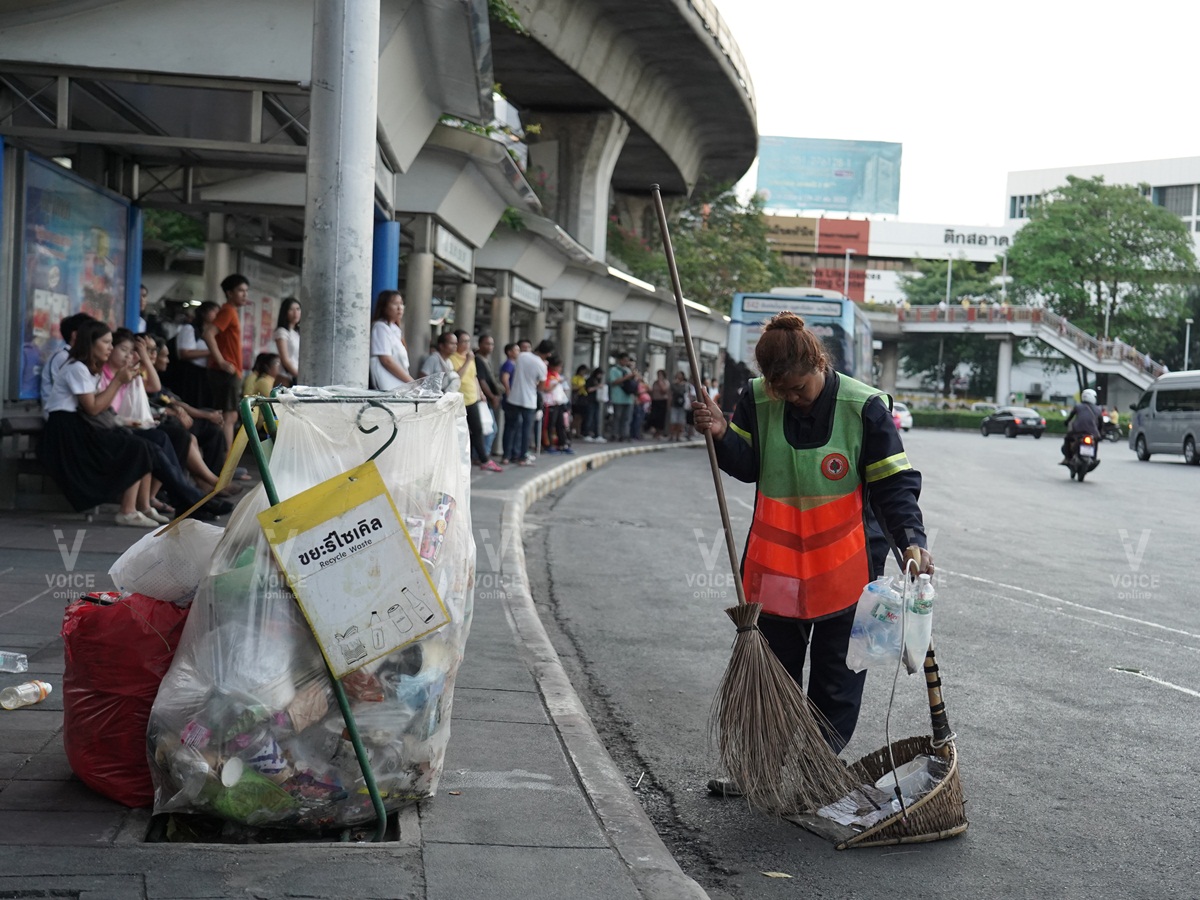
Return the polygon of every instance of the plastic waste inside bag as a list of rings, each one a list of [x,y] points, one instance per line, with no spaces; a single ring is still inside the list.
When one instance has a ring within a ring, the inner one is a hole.
[[[190,602],[208,569],[209,562],[223,534],[222,528],[192,519],[184,519],[165,531],[148,533],[125,551],[110,568],[109,573],[119,592],[136,593],[184,606]]]
[[[860,595],[851,632],[846,663],[851,670],[858,671],[871,667],[890,667],[894,669],[902,651],[903,643],[902,617],[903,613],[903,591],[892,577],[882,577],[869,583]]]
[[[156,811],[210,814],[250,825],[318,829],[365,823],[376,817],[346,726],[330,686],[324,658],[256,519],[269,502],[261,485],[238,503],[198,592],[182,640],[155,702],[148,731]],[[334,396],[318,390],[282,392],[275,407],[279,426],[269,466],[281,499],[286,499],[362,465],[395,436],[375,461],[400,520],[418,547],[410,522],[445,523],[436,558],[422,562],[450,620],[440,629],[364,665],[341,680],[388,811],[435,793],[449,736],[453,688],[471,620],[475,557],[471,526],[467,429],[461,395],[440,395],[426,384],[409,393],[337,392],[341,402],[311,402]],[[408,627],[420,634],[419,610],[395,597],[367,597],[367,615],[355,638],[374,651],[376,629],[398,643]],[[446,515],[446,498],[453,498],[453,513]]]

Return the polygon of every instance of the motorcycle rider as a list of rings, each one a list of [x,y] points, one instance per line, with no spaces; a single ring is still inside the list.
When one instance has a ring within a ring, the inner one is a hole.
[[[1084,389],[1081,394],[1081,400],[1074,407],[1066,419],[1067,433],[1062,446],[1063,459],[1059,465],[1067,465],[1069,459],[1073,454],[1078,441],[1084,434],[1091,434],[1095,440],[1099,440],[1101,415],[1096,403],[1096,392],[1091,389]]]

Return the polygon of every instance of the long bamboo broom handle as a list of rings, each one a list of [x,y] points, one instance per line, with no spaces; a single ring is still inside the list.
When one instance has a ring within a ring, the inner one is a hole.
[[[700,370],[688,319],[659,185],[655,184],[651,186],[678,313],[684,336],[693,385],[698,399],[703,400],[705,395],[701,379]],[[746,600],[740,570],[740,565],[730,520],[713,438],[710,431],[705,431],[706,446],[725,537],[727,551],[739,604],[745,604]]]

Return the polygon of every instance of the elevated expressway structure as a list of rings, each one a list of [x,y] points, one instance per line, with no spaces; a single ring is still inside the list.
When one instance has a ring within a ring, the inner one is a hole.
[[[486,326],[499,339],[556,335],[568,350],[606,357],[620,317],[670,300],[609,268],[606,257],[607,221],[613,208],[644,214],[649,184],[659,183],[668,195],[684,196],[701,180],[736,181],[754,160],[757,136],[753,89],[737,46],[710,0],[514,0],[520,30],[489,20],[487,0],[380,0],[378,11],[378,96],[372,108],[356,110],[375,122],[374,231],[358,254],[375,268],[370,290],[399,285],[406,291],[409,346],[424,347],[439,309],[453,309],[455,324],[473,331]],[[69,162],[73,174],[142,208],[170,208],[198,217],[206,224],[205,297],[220,298],[215,285],[250,253],[298,275],[306,322],[316,328],[326,295],[309,284],[302,249],[311,246],[314,198],[310,197],[314,44],[329,38],[324,16],[336,0],[193,0],[187,4],[142,0],[0,0],[0,135],[6,148],[6,192],[20,194],[22,152]],[[518,162],[496,124],[492,87],[497,81],[525,123],[538,123],[541,133],[527,135],[529,167]],[[671,357],[682,349],[649,339],[649,320],[620,330],[644,363],[651,343]],[[722,317],[698,310],[697,334],[711,346],[725,342]],[[14,277],[0,278],[0,312],[14,322],[22,299]],[[1,349],[6,374],[21,342],[14,333]]]

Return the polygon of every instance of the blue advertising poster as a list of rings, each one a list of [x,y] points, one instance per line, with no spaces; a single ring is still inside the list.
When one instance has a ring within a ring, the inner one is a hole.
[[[113,326],[124,324],[126,300],[126,264],[129,204],[81,181],[58,165],[29,155],[26,170],[20,316],[22,343],[20,358],[19,399],[38,399],[41,364],[62,342],[58,326],[63,316],[82,311]]]
[[[902,145],[898,143],[851,141],[762,136],[759,143],[758,191],[766,196],[766,207],[775,210],[802,211],[830,211],[873,214],[898,214]]]

